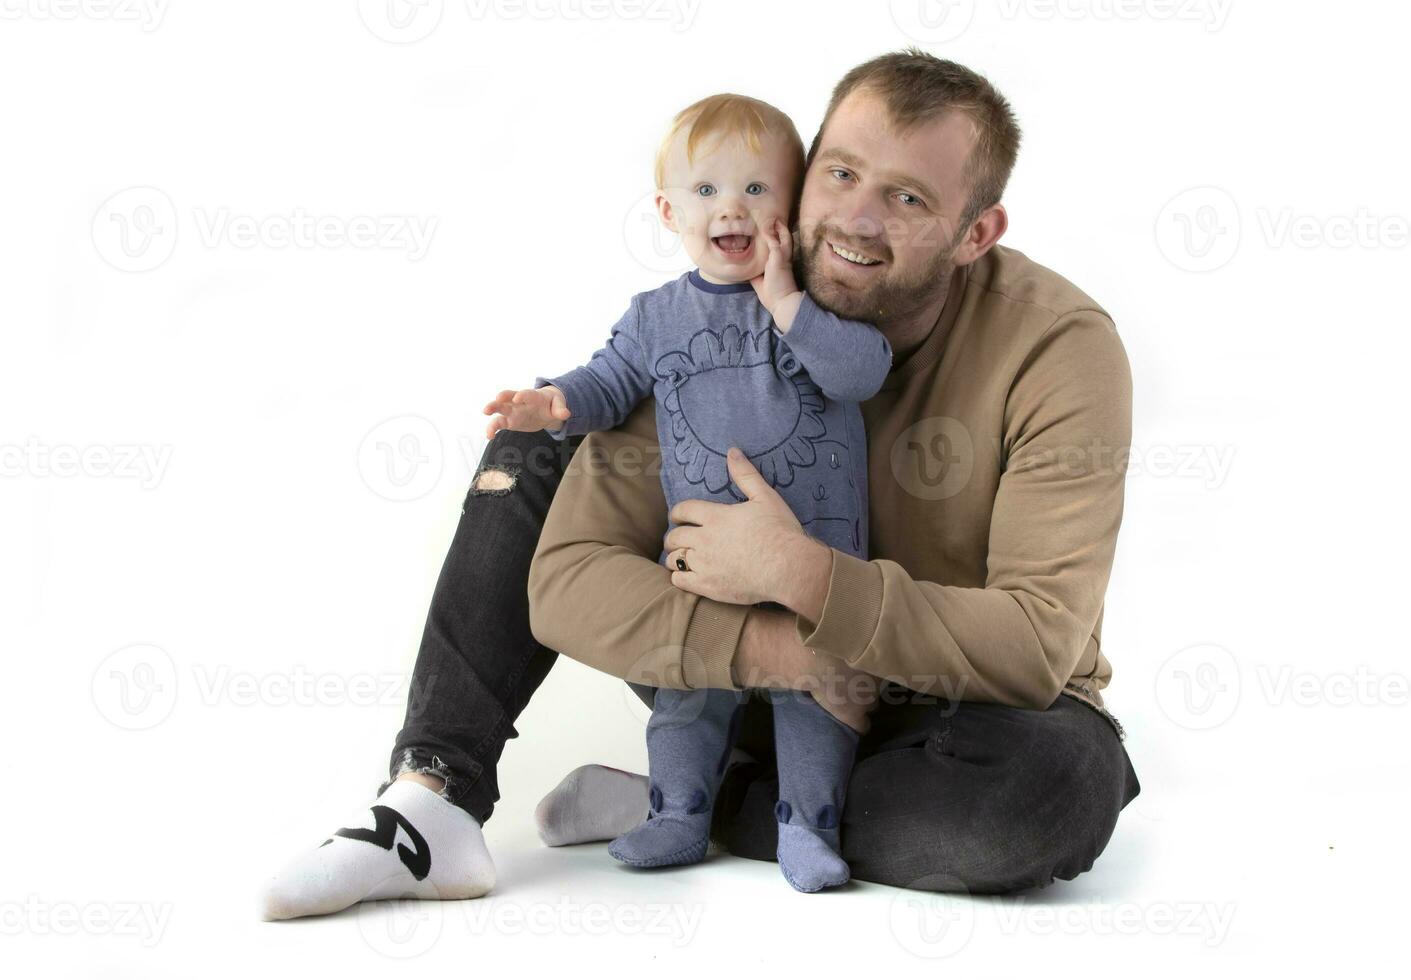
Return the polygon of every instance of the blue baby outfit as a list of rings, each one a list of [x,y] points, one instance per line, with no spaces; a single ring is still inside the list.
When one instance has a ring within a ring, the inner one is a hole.
[[[668,507],[688,498],[732,502],[743,499],[728,477],[726,451],[737,445],[789,505],[809,534],[848,554],[866,558],[868,518],[866,440],[859,403],[877,392],[891,367],[891,348],[884,336],[869,324],[845,320],[824,310],[805,294],[789,334],[780,333],[749,283],[721,285],[708,282],[695,270],[654,290],[635,295],[604,346],[583,366],[553,379],[536,378],[535,388],[551,383],[563,392],[572,416],[555,434],[556,438],[618,427],[641,400],[653,394],[657,401],[657,431],[662,453],[662,480]]]

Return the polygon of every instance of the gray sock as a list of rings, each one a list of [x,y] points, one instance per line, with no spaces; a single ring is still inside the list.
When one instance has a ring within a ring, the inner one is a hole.
[[[770,691],[779,782],[779,799],[774,810],[778,826],[777,858],[783,875],[798,892],[815,892],[847,883],[851,871],[841,855],[840,825],[847,787],[858,744],[858,734],[837,720],[805,692]]]
[[[637,867],[658,867],[690,864],[702,860],[707,852],[712,808],[727,763],[747,692],[716,689],[681,691],[663,688],[657,690],[646,735],[649,759],[649,815],[640,825],[610,843],[609,854],[619,861]]]
[[[541,841],[551,847],[611,840],[637,824],[648,809],[648,777],[605,766],[591,764],[578,767],[566,776],[538,805],[535,812],[535,821]]]

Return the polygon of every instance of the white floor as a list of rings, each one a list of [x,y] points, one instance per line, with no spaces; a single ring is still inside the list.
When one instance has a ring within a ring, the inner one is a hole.
[[[323,919],[263,924],[252,911],[258,881],[291,849],[320,842],[368,792],[400,712],[394,707],[329,709],[317,735],[308,726],[317,710],[222,706],[182,713],[145,732],[93,731],[93,751],[29,773],[9,764],[10,786],[30,785],[9,811],[18,818],[4,875],[16,900],[6,902],[3,946],[7,963],[27,965],[23,976],[161,978],[312,974],[343,977],[408,974],[476,976],[488,968],[606,972],[657,965],[695,976],[749,965],[960,970],[967,976],[1033,976],[1066,959],[1065,973],[1139,971],[1146,977],[1238,976],[1275,967],[1354,973],[1377,968],[1405,930],[1379,879],[1404,880],[1405,780],[1383,793],[1348,788],[1374,785],[1371,770],[1314,768],[1301,776],[1279,768],[1317,755],[1287,741],[1279,757],[1220,760],[1223,744],[1188,733],[1171,739],[1160,717],[1128,711],[1129,746],[1144,781],[1144,793],[1125,811],[1110,846],[1091,873],[1025,896],[1005,899],[939,896],[862,883],[833,894],[805,896],[791,892],[773,865],[716,855],[695,868],[643,874],[615,865],[600,844],[550,850],[537,841],[530,820],[534,804],[558,774],[592,758],[632,768],[642,761],[620,741],[639,722],[614,681],[565,661],[529,710],[504,759],[503,802],[486,828],[500,882],[490,897],[461,903],[378,903]],[[590,730],[552,709],[569,690],[605,707]]]

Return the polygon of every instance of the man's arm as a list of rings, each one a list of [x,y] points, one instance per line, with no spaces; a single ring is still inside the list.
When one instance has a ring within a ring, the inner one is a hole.
[[[672,585],[670,571],[657,562],[667,525],[667,507],[660,480],[660,451],[655,428],[655,399],[647,398],[633,410],[622,427],[589,435],[575,453],[556,492],[535,553],[528,580],[531,628],[538,641],[594,668],[637,683],[680,689],[703,687],[739,689],[732,679],[731,665],[750,607],[713,601],[681,590]]]
[[[914,689],[962,699],[1044,709],[1053,703],[1077,667],[1102,606],[1122,514],[1125,472],[1131,432],[1131,377],[1125,353],[1109,319],[1087,310],[1060,318],[1036,346],[1013,381],[1006,406],[1004,455],[1007,461],[995,499],[989,539],[988,572],[985,588],[965,588],[914,579],[900,564],[885,560],[864,561],[837,551],[800,548],[800,573],[780,600],[796,612],[800,643],[874,675],[887,677]]]
[[[793,613],[711,600],[673,586],[670,571],[657,562],[668,520],[657,464],[660,453],[655,431],[655,401],[647,398],[618,429],[591,434],[574,454],[551,505],[528,577],[531,629],[540,642],[598,670],[638,683],[679,689],[765,687],[807,690],[840,721],[864,731],[871,678],[799,643]]]

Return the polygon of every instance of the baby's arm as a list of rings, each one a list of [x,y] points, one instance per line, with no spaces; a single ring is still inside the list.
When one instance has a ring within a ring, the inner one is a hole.
[[[503,391],[485,407],[485,414],[495,416],[487,427],[487,438],[492,438],[499,429],[508,428],[517,431],[548,430],[555,439],[619,426],[635,406],[651,394],[653,379],[646,369],[639,339],[639,304],[635,296],[628,310],[613,327],[605,346],[593,354],[588,363],[556,378],[537,378],[533,388],[517,391]]]
[[[789,229],[778,221],[774,230],[761,236],[768,250],[765,273],[753,282],[759,299],[769,312],[780,332],[787,337],[787,345],[826,397],[839,401],[861,402],[877,393],[891,368],[892,350],[884,335],[871,324],[843,319],[823,309],[797,287],[790,264],[792,245]]]

